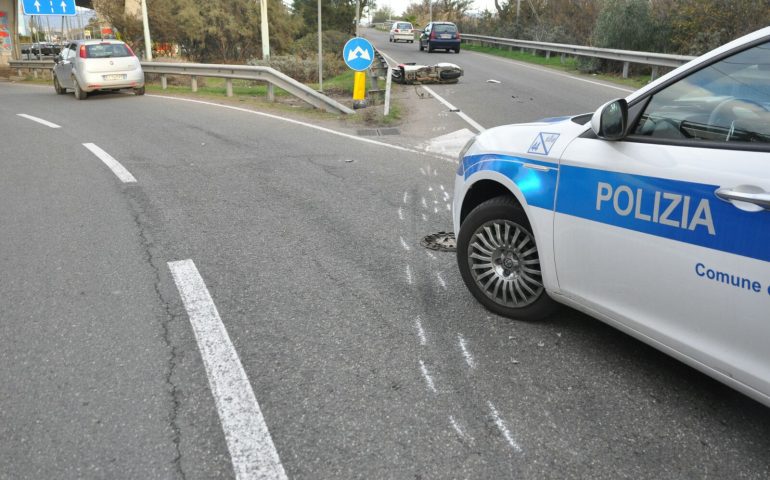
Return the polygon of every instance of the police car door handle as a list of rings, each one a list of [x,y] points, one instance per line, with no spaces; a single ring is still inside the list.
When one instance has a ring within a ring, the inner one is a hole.
[[[721,199],[727,201],[737,201],[751,203],[759,206],[767,210],[770,210],[770,193],[762,191],[754,193],[740,191],[729,188],[720,188],[714,193]]]

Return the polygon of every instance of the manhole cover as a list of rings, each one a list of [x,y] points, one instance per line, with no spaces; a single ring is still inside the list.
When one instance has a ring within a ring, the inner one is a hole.
[[[452,252],[456,251],[456,242],[454,233],[450,232],[439,232],[437,233],[428,235],[421,240],[421,245],[429,249],[439,251]]]

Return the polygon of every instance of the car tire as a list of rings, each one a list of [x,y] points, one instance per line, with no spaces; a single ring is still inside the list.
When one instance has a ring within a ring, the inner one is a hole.
[[[432,53],[434,50],[431,45],[428,41],[427,48],[428,53]]]
[[[559,305],[547,295],[543,283],[539,254],[531,227],[521,206],[511,196],[501,196],[487,200],[473,209],[462,223],[457,240],[457,257],[459,269],[464,282],[475,298],[490,311],[503,316],[519,320],[530,321],[540,320],[554,312]]]
[[[421,41],[420,41],[418,45],[419,51],[424,51],[424,47]]]
[[[144,95],[145,93],[145,88],[144,86],[139,88],[134,88],[134,91],[135,95],[140,96]]]
[[[458,48],[455,48],[455,53],[458,54],[460,53],[460,47],[456,47]]]
[[[66,89],[62,87],[61,86],[55,73],[53,76],[53,80],[54,88],[57,94],[61,95],[66,93]]]
[[[78,100],[84,100],[88,97],[88,93],[82,90],[79,85],[76,79],[73,78],[74,92],[75,98]]]

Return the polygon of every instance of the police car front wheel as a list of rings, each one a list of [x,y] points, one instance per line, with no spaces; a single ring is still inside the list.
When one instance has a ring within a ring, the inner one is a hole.
[[[547,295],[544,288],[538,249],[528,221],[521,207],[511,197],[496,197],[477,206],[462,223],[457,241],[457,257],[462,278],[474,297],[492,312],[515,319],[532,321],[541,319],[553,312],[557,304]]]

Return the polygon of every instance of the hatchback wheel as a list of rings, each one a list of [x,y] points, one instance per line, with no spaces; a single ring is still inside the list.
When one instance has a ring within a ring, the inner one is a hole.
[[[78,83],[76,79],[73,79],[74,89],[75,98],[79,100],[84,100],[88,97],[88,93],[84,91],[80,88]]]
[[[144,87],[136,88],[134,90],[135,95],[140,96],[145,94],[145,87],[143,86]]]
[[[54,73],[53,80],[54,88],[57,94],[64,94],[66,93],[66,89],[62,87],[61,86],[55,74]]]
[[[538,250],[530,225],[521,207],[511,197],[501,196],[482,203],[469,214],[461,226],[457,243],[457,257],[461,275],[466,285],[476,299],[492,312],[515,319],[532,321],[541,319],[553,312],[557,305],[547,294],[543,285],[542,273]]]
[[[422,42],[420,42],[422,41],[418,42],[418,45],[419,51],[424,51],[424,48]]]

